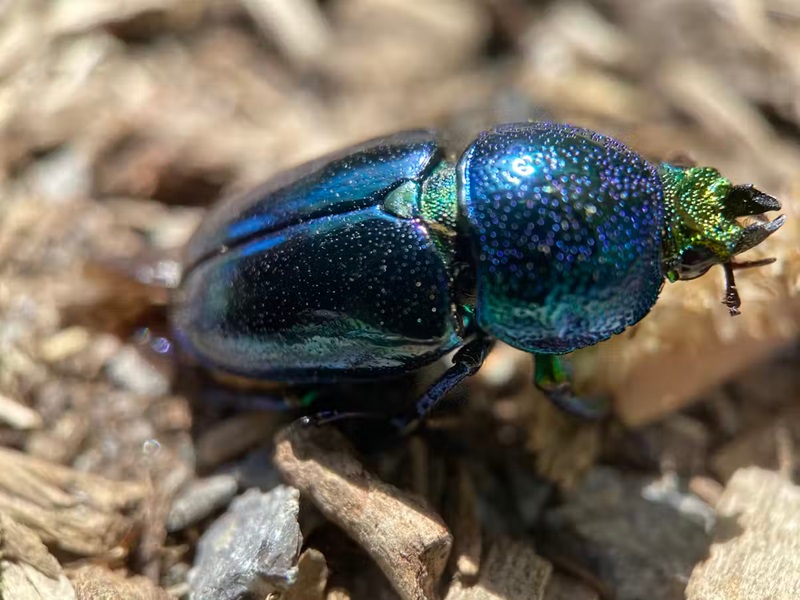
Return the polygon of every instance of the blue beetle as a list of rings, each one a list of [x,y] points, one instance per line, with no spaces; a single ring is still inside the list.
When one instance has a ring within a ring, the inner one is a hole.
[[[783,223],[783,216],[769,222],[762,214],[780,208],[780,202],[748,185],[733,185],[713,168],[652,164],[612,138],[579,127],[550,123],[522,123],[499,126],[481,134],[455,163],[447,158],[434,132],[419,129],[376,139],[288,171],[243,197],[232,198],[213,209],[187,245],[183,278],[173,305],[172,319],[180,344],[204,366],[248,377],[299,384],[376,378],[415,370],[460,347],[451,366],[416,404],[416,415],[423,416],[455,385],[478,370],[495,338],[535,355],[537,384],[554,402],[584,414],[598,408],[588,399],[577,398],[558,356],[604,340],[642,319],[655,303],[665,280],[691,279],[722,263],[729,278],[725,302],[733,315],[740,305],[733,280],[734,256],[760,243]]]

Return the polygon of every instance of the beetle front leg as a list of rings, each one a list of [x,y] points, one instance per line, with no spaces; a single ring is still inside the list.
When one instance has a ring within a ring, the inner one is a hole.
[[[535,386],[544,393],[551,402],[566,412],[588,419],[600,419],[609,413],[608,399],[600,398],[582,397],[575,394],[573,386],[573,379],[570,366],[560,355],[548,354],[534,354],[535,366]]]

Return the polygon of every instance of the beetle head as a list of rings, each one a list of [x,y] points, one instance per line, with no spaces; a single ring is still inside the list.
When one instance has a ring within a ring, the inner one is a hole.
[[[749,185],[733,185],[715,169],[708,167],[678,167],[663,163],[658,170],[664,186],[664,250],[663,267],[665,275],[670,281],[693,279],[702,275],[717,263],[725,266],[727,286],[725,303],[733,314],[738,314],[739,301],[733,277],[733,270],[747,266],[759,266],[768,262],[740,263],[734,262],[734,257],[758,245],[778,229],[785,221],[783,214],[770,222],[764,213],[782,208],[779,201]]]

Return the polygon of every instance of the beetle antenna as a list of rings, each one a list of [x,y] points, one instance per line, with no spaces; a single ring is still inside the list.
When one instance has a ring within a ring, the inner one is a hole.
[[[734,275],[734,271],[747,269],[765,266],[773,263],[777,260],[773,257],[756,260],[739,262],[730,261],[722,264],[725,271],[726,285],[725,296],[722,303],[728,307],[731,316],[736,316],[740,314],[741,299],[736,286]]]
[[[768,257],[770,258],[765,258],[756,260],[739,262],[735,262],[731,261],[730,264],[733,270],[740,270],[753,268],[765,266],[775,263],[777,259],[773,257]]]

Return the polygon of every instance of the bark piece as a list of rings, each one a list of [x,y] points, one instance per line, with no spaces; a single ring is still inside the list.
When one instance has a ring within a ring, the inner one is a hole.
[[[325,589],[329,573],[324,556],[317,550],[309,547],[300,557],[298,563],[298,573],[297,580],[285,594],[284,600],[325,600]]]
[[[239,455],[269,439],[275,431],[280,421],[275,415],[263,412],[242,413],[221,422],[203,433],[196,442],[197,467],[206,469],[216,466]]]
[[[736,472],[728,484],[717,507],[719,519],[714,531],[714,539],[709,558],[695,567],[687,588],[687,600],[750,600],[763,598],[773,600],[795,600],[800,597],[800,538],[797,533],[800,528],[800,486],[793,485],[777,473],[755,468],[746,468]]]
[[[529,444],[536,455],[537,471],[543,476],[558,483],[560,487],[567,489],[575,487],[587,471],[595,462],[600,449],[602,431],[599,423],[577,418],[564,412],[545,399],[539,391],[533,407],[536,417],[531,427]]]
[[[0,422],[16,429],[22,430],[37,429],[42,426],[42,417],[34,410],[7,396],[0,394]]]
[[[169,600],[169,596],[165,590],[156,586],[146,578],[141,576],[127,577],[97,565],[88,565],[69,572],[69,576],[79,600],[106,600],[110,599],[119,600]]]
[[[58,362],[83,350],[90,343],[90,334],[88,330],[81,327],[76,326],[59,331],[43,341],[40,345],[39,350],[39,357],[44,361],[50,363]]]
[[[612,435],[604,441],[604,450],[611,451],[617,461],[638,465],[649,470],[671,471],[686,476],[705,472],[709,451],[711,433],[706,425],[695,419],[678,413],[661,422],[633,430],[615,427],[611,431]]]
[[[0,512],[0,597],[22,600],[74,600],[76,596],[74,591],[55,558],[51,555],[34,531],[16,522]]]
[[[299,508],[299,495],[296,489],[280,485],[266,494],[253,488],[232,502],[227,512],[208,529],[200,540],[190,582],[193,599],[236,600],[243,597],[266,597],[273,592],[288,590],[296,581],[298,574],[297,565],[302,539],[297,519]]]
[[[598,592],[580,581],[562,574],[557,571],[553,574],[547,586],[546,592],[544,596],[544,600],[600,600],[600,596]]]
[[[235,495],[238,487],[236,479],[231,475],[217,475],[209,478],[196,480],[189,484],[173,501],[167,518],[166,527],[167,531],[172,532],[181,530],[201,520],[227,505]]]
[[[467,585],[457,578],[450,587],[445,600],[542,600],[552,571],[551,564],[537,555],[532,548],[524,544],[505,539],[494,541],[480,569],[480,578],[474,586]]]
[[[452,537],[441,519],[418,498],[383,482],[370,473],[353,457],[350,447],[339,433],[331,428],[313,428],[293,425],[282,431],[277,438],[275,463],[286,479],[312,501],[325,516],[338,525],[371,555],[402,598],[409,600],[428,600],[436,597],[436,585],[445,567],[452,543]]]
[[[317,3],[306,0],[299,0],[289,3],[272,0],[241,0],[253,19],[268,39],[273,41],[285,55],[300,67],[318,62],[328,48],[330,39],[330,31]]]
[[[47,544],[81,555],[98,555],[118,547],[135,526],[136,520],[133,514],[147,496],[147,489],[144,484],[129,482],[116,482],[94,475],[78,472],[65,467],[33,458],[12,450],[0,449],[0,514],[5,513],[16,521],[29,527]]]
[[[617,600],[683,600],[685,584],[694,565],[705,556],[710,540],[705,530],[707,514],[697,508],[703,502],[678,487],[675,481],[652,481],[642,477],[626,474],[610,468],[598,467],[589,472],[581,486],[567,496],[565,504],[545,514],[545,529],[547,534],[542,540],[547,549],[547,555],[557,556],[566,563],[589,572],[608,585]]]
[[[281,477],[273,463],[271,447],[262,447],[250,452],[235,462],[223,467],[222,471],[235,477],[241,489],[258,488],[262,491],[268,491],[281,484]]]
[[[453,493],[453,497],[449,499],[446,506],[451,510],[445,514],[453,532],[453,548],[451,560],[461,578],[469,581],[478,575],[483,544],[481,526],[478,518],[474,485],[465,464],[460,463],[450,479],[450,489]]]
[[[9,517],[0,513],[0,558],[7,561],[14,561],[29,564],[48,577],[56,579],[62,572],[56,559],[52,556],[36,534],[29,528],[19,524]]]
[[[63,413],[51,428],[35,431],[30,435],[25,448],[27,453],[32,456],[52,463],[67,464],[73,461],[90,432],[90,422],[86,414],[77,410],[70,410]]]
[[[193,22],[193,16],[202,8],[202,3],[192,0],[91,0],[86,2],[59,4],[54,5],[50,15],[51,27],[56,31],[63,34],[77,34],[106,27],[120,27],[140,19],[149,18],[152,27],[160,20],[176,26],[188,19]]]
[[[57,580],[48,577],[29,565],[0,561],[0,597],[16,600],[77,600],[76,592],[65,575],[61,574]]]
[[[794,408],[786,411],[768,422],[749,429],[742,434],[735,436],[733,440],[721,447],[711,458],[711,466],[716,475],[723,481],[727,481],[737,470],[750,466],[754,466],[770,469],[780,469],[781,441],[782,437],[800,440],[800,409]]]
[[[109,379],[122,388],[143,396],[154,397],[166,395],[171,387],[167,375],[161,372],[143,356],[141,352],[132,346],[124,346],[106,363],[106,370]]]

